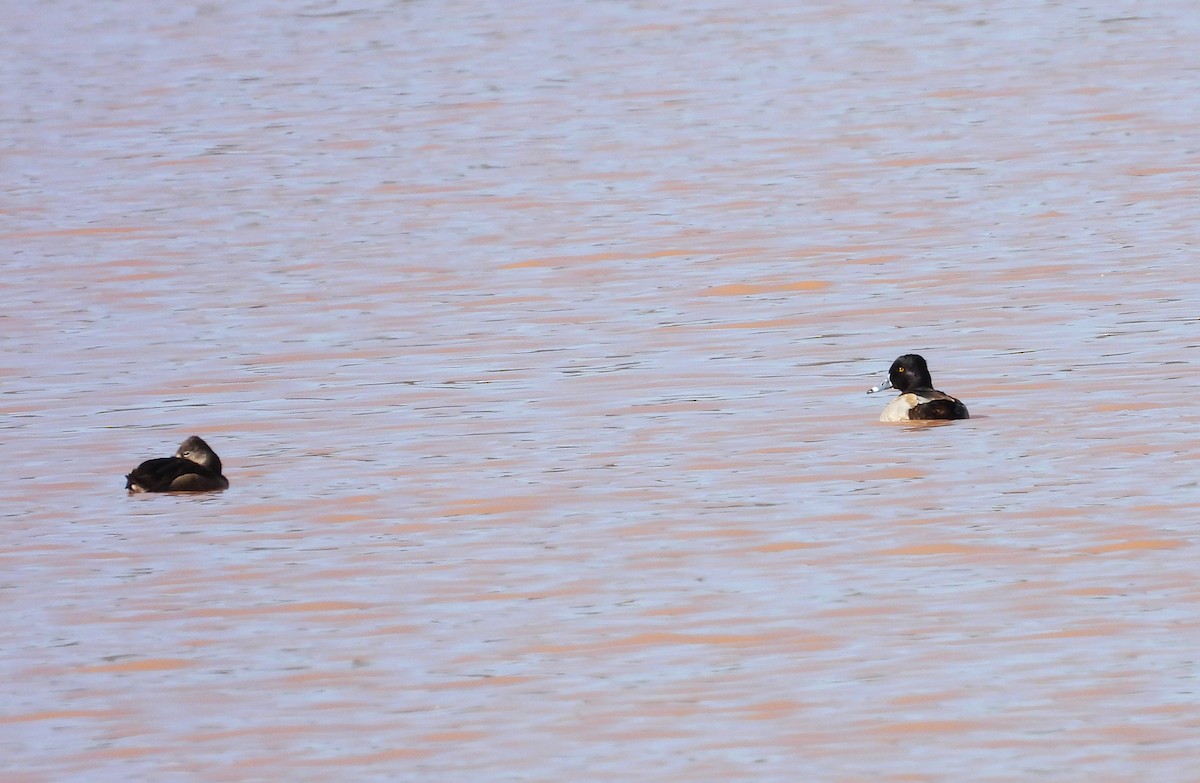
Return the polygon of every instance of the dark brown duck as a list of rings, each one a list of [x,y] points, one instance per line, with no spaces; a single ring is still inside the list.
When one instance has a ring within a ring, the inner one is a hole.
[[[173,457],[152,459],[142,463],[127,475],[127,489],[131,492],[201,492],[223,490],[229,486],[229,482],[222,474],[222,466],[219,458],[203,439],[197,436],[192,436],[183,441]]]

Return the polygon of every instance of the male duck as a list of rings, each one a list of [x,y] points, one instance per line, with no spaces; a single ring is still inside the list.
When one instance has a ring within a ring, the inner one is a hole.
[[[144,462],[127,475],[127,489],[131,492],[198,492],[224,490],[229,486],[229,482],[222,474],[222,467],[220,459],[204,440],[197,436],[191,436],[181,444],[173,457],[153,459]]]
[[[924,358],[916,353],[899,356],[891,365],[888,380],[882,384],[869,390],[868,394],[891,388],[898,390],[901,394],[884,408],[879,420],[885,422],[916,420],[942,420],[969,419],[968,409],[961,401],[933,388],[930,372]]]

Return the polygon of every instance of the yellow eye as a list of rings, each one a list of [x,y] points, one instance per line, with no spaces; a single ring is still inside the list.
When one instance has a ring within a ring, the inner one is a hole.
[[[905,372],[904,368],[898,368],[897,371],[899,373],[903,373]]]

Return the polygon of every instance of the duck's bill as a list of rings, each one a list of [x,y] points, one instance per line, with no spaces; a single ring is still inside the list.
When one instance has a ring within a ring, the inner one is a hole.
[[[891,381],[888,379],[883,382],[879,385],[873,387],[867,391],[867,394],[870,394],[882,391],[888,389],[893,388]]]

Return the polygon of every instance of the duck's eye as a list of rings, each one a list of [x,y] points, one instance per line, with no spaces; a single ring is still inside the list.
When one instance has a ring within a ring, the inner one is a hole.
[[[899,373],[904,373],[905,371],[905,369],[901,367],[902,368],[898,368],[897,371]]]

